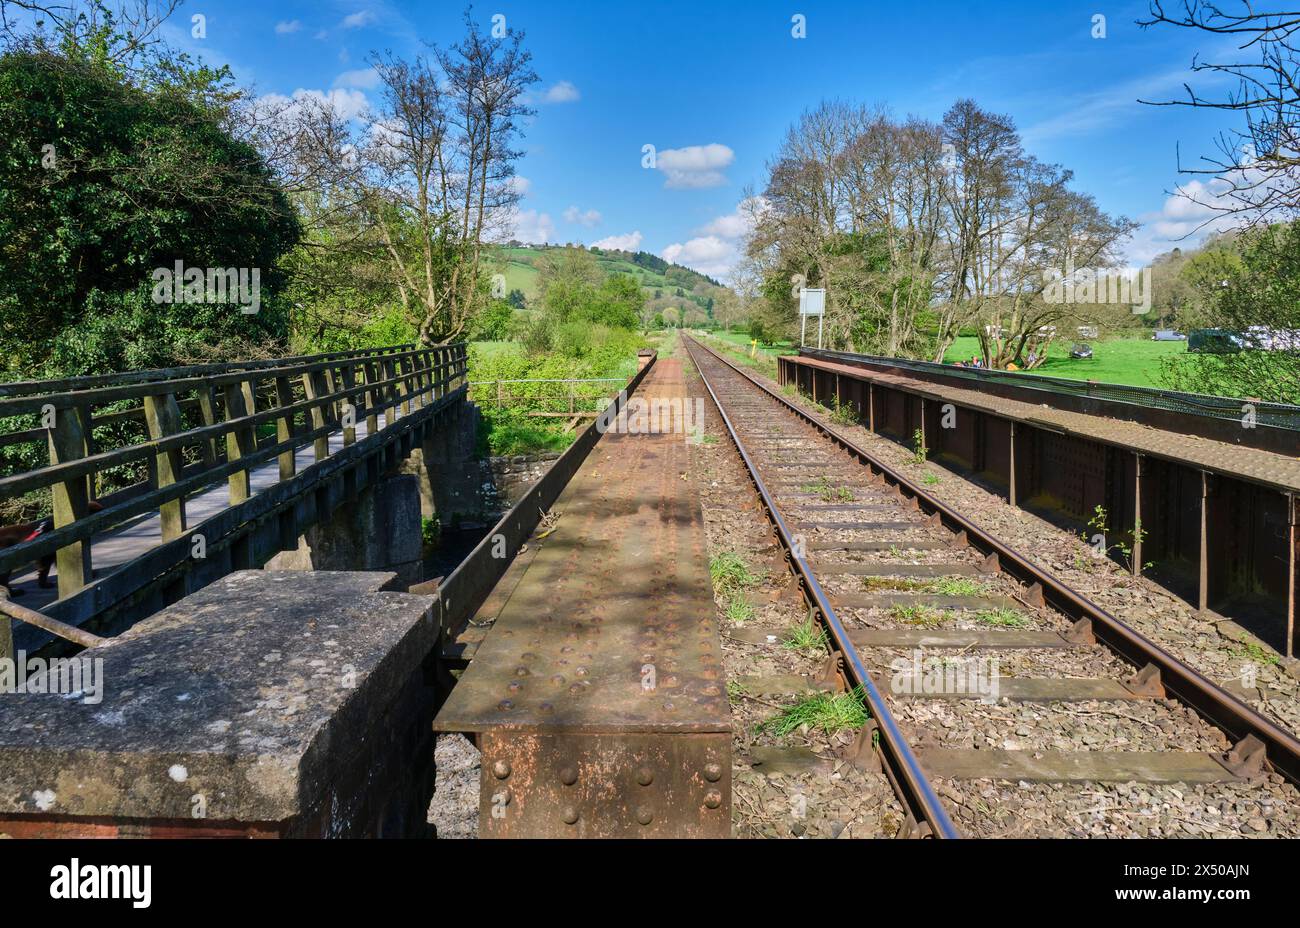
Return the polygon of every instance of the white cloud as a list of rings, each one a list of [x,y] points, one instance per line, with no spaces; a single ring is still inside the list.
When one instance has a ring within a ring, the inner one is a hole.
[[[702,146],[690,146],[679,149],[665,149],[658,152],[656,158],[656,167],[666,175],[665,189],[704,189],[723,185],[728,181],[721,170],[732,164],[735,158],[734,151],[726,145],[713,143]]]
[[[574,84],[566,80],[561,80],[546,90],[542,97],[542,103],[562,103],[575,102],[580,99],[580,92]]]
[[[728,275],[740,255],[735,244],[721,239],[713,234],[691,239],[684,243],[675,243],[668,246],[660,254],[665,260],[688,267],[707,275],[715,277],[722,277]]]
[[[374,68],[345,71],[332,82],[334,87],[373,89],[379,85],[379,75]]]
[[[375,21],[375,15],[373,11],[366,9],[349,15],[343,19],[340,25],[345,29],[361,28]]]
[[[537,244],[544,244],[555,239],[555,225],[549,214],[539,212],[535,210],[516,211],[512,219],[513,233],[512,237],[520,241]]]
[[[532,185],[531,180],[522,176],[516,175],[511,177],[508,183],[513,192],[520,197],[527,196],[531,189]]]
[[[589,209],[585,211],[576,206],[570,206],[563,212],[563,218],[570,223],[582,225],[589,228],[598,225],[602,221],[602,217],[601,213],[593,209]]]
[[[1144,265],[1160,254],[1176,248],[1186,249],[1198,247],[1208,236],[1241,225],[1245,217],[1223,211],[1238,205],[1227,194],[1232,188],[1229,182],[1219,177],[1206,182],[1192,180],[1182,185],[1179,191],[1167,197],[1160,211],[1139,217],[1143,223],[1124,247],[1125,256],[1131,264]]]
[[[697,230],[698,234],[706,236],[714,236],[726,240],[738,240],[748,235],[753,228],[755,215],[768,207],[763,197],[753,197],[740,201],[732,213],[718,217]]]
[[[302,28],[302,22],[294,18],[294,20],[278,22],[275,27],[275,33],[280,35],[296,33]]]
[[[344,119],[354,119],[366,110],[369,102],[365,94],[359,90],[336,88],[326,92],[320,90],[299,88],[287,97],[281,94],[273,93],[264,95],[258,99],[258,105],[270,113],[282,109],[291,112],[295,104],[308,100],[328,103]]]
[[[590,247],[612,250],[619,250],[633,252],[638,251],[643,238],[641,231],[635,231],[627,234],[610,236],[592,243]]]
[[[718,279],[727,279],[740,259],[743,240],[751,233],[756,216],[770,207],[763,197],[751,197],[740,201],[732,212],[715,218],[696,230],[697,236],[683,243],[675,243],[666,247],[661,254],[664,259],[683,265]]]

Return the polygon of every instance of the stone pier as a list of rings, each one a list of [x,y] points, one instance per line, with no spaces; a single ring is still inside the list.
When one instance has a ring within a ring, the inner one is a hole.
[[[389,837],[424,835],[434,776],[432,722],[436,697],[430,665],[438,636],[432,598],[389,591],[398,581],[393,573],[272,571],[252,570],[231,574],[146,619],[107,644],[81,652],[103,689],[94,693],[0,693],[0,837],[108,836]]]

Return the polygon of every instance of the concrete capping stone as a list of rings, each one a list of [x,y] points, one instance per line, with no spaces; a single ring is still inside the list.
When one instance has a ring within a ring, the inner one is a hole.
[[[363,810],[376,799],[343,793],[386,776],[376,765],[392,754],[392,725],[429,732],[433,698],[428,698],[429,720],[406,717],[424,712],[423,667],[438,639],[433,597],[384,591],[395,579],[390,572],[248,571],[233,573],[142,622],[104,646],[82,652],[80,657],[102,661],[103,697],[98,705],[59,695],[0,693],[0,816],[45,816],[123,820],[191,820],[200,796],[209,822],[274,823],[276,832],[293,833],[305,821],[313,833],[357,834],[370,826],[340,817],[339,807]]]

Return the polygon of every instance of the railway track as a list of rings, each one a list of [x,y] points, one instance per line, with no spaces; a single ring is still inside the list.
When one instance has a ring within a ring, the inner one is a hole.
[[[721,416],[810,609],[817,616],[846,688],[857,688],[872,720],[855,749],[874,753],[919,836],[946,837],[980,832],[980,815],[1033,804],[1045,832],[1054,832],[1054,817],[1099,801],[1109,817],[1142,828],[1158,814],[1163,791],[1238,807],[1258,801],[1266,831],[1300,834],[1300,741],[1115,618],[786,398],[704,345],[684,336],[685,345]]]

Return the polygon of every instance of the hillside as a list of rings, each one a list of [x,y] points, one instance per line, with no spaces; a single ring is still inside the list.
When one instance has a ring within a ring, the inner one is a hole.
[[[636,276],[650,301],[657,293],[664,298],[677,297],[679,288],[684,298],[692,300],[702,309],[707,309],[714,292],[722,286],[717,281],[688,268],[667,262],[649,253],[606,250],[591,248],[590,253],[595,256],[600,269],[607,274],[624,274]],[[538,273],[536,263],[547,252],[563,250],[563,246],[542,245],[526,246],[509,245],[493,249],[493,257],[504,265],[507,291],[519,289],[530,302],[536,298]]]

